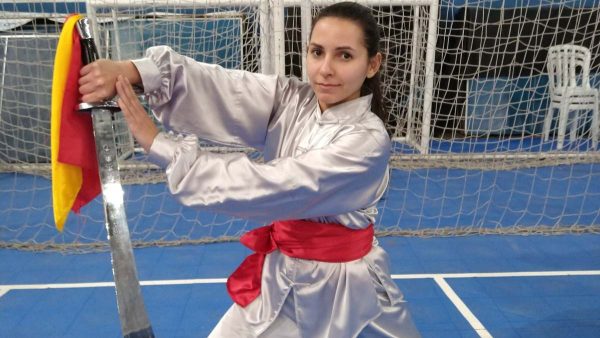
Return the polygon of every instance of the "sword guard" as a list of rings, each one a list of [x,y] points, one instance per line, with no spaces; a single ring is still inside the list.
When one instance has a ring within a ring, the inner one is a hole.
[[[120,111],[120,108],[117,103],[116,100],[111,99],[100,102],[93,102],[91,103],[83,102],[78,105],[77,110],[80,112],[85,112],[90,113],[94,110],[97,109],[101,109],[110,110],[111,112],[115,112]]]
[[[78,112],[91,112],[95,109],[104,109],[109,110],[112,112],[116,112],[121,110],[117,102],[118,96],[102,101],[98,102],[93,102],[89,103],[85,102],[80,103],[77,107]],[[134,92],[140,102],[144,102],[147,98],[142,89],[137,86],[134,86]]]

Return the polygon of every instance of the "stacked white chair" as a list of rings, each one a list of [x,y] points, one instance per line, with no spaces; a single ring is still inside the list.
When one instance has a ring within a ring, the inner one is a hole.
[[[577,138],[579,115],[581,111],[592,112],[591,136],[593,150],[598,146],[599,122],[599,90],[590,86],[590,70],[591,54],[588,48],[574,45],[560,45],[549,48],[547,63],[547,67],[549,78],[550,105],[544,121],[543,131],[544,141],[548,140],[555,109],[559,109],[558,121],[557,150],[562,150],[566,131],[571,111],[575,111],[574,117],[571,122],[570,133],[571,143]]]

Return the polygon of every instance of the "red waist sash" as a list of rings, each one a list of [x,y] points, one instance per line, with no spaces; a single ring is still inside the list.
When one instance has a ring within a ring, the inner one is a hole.
[[[261,227],[248,232],[241,237],[240,242],[255,252],[248,256],[230,276],[227,281],[227,290],[234,302],[244,307],[253,301],[260,293],[261,287],[262,271],[266,255],[278,249],[284,254],[290,257],[327,262],[347,262],[364,257],[371,250],[374,233],[373,224],[365,229],[351,229],[339,224],[313,222],[301,220],[290,220],[288,221],[277,221],[270,225]]]

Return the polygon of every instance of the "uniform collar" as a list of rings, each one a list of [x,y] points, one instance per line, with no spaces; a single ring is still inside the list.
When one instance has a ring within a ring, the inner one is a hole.
[[[323,112],[322,113],[320,107],[317,103],[316,113],[317,111],[317,122],[321,124],[337,124],[347,122],[358,119],[371,110],[371,106],[372,94],[369,94],[337,105],[328,109]]]

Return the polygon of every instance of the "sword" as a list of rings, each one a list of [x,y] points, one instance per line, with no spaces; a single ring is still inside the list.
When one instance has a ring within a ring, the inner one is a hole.
[[[128,338],[153,338],[154,334],[145,309],[134,258],[124,205],[123,190],[121,185],[117,160],[117,150],[113,126],[113,113],[120,110],[116,102],[112,100],[108,100],[98,103],[83,103],[78,106],[79,110],[85,112],[91,112],[92,118],[105,215],[105,225],[107,229],[111,252],[111,258],[116,291],[117,305],[123,337]],[[80,36],[83,64],[88,64],[100,58],[92,36],[91,28],[87,18],[78,20],[77,29]]]

